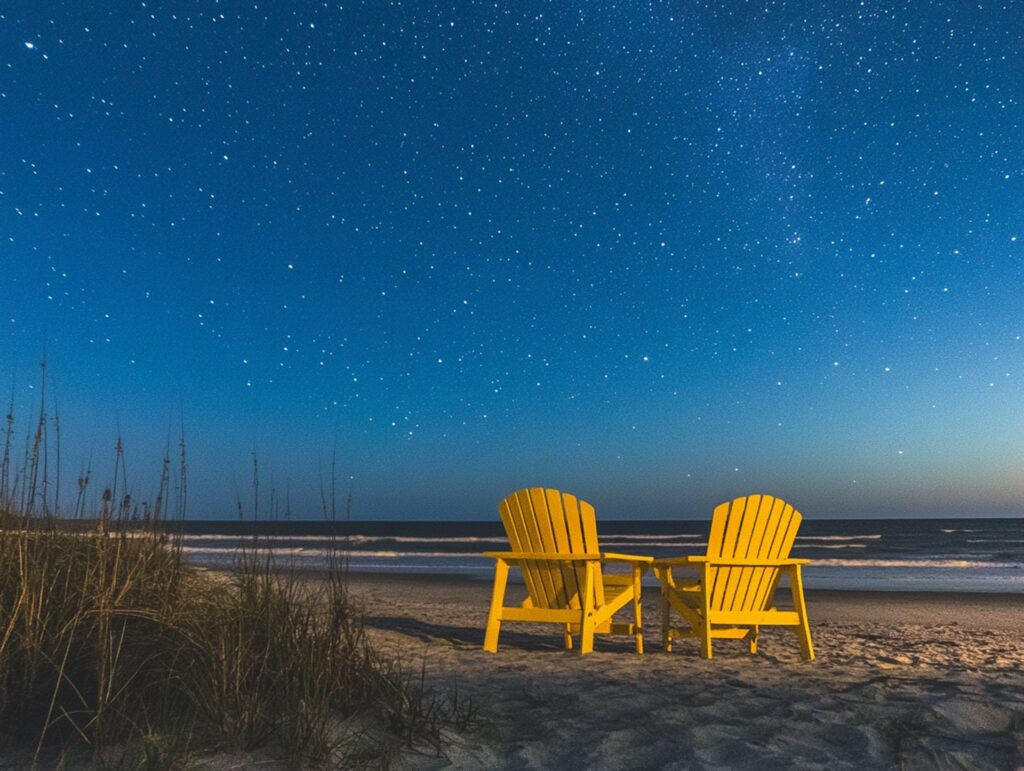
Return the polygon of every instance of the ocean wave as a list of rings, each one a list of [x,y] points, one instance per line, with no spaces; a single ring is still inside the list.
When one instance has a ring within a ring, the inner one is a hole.
[[[614,539],[601,539],[601,547],[603,551],[614,551],[615,549],[610,547],[626,547],[631,549],[649,547],[654,548],[677,547],[703,547],[707,546],[707,541],[689,541],[678,544],[661,541],[654,541],[650,542],[644,541],[637,541],[621,542]]]
[[[248,550],[249,554],[254,552],[263,555],[298,557],[305,559],[325,559],[332,555],[339,558],[361,558],[368,557],[397,559],[402,558],[454,558],[485,559],[483,555],[475,552],[418,552],[387,550],[365,550],[353,551],[295,547],[273,547],[264,549]],[[236,554],[240,550],[230,547],[182,547],[186,556],[211,556]]]
[[[623,535],[617,534],[615,535],[609,535],[602,539],[608,541],[673,541],[675,540],[699,538],[703,536],[697,534],[645,534]]]
[[[184,534],[182,538],[184,542],[202,541],[225,541],[241,543],[276,541],[287,541],[302,542],[325,541],[331,540],[331,536],[327,534],[321,535],[260,535],[254,536],[250,534],[246,535],[238,534]],[[342,540],[345,536],[335,536],[333,540]]]
[[[878,540],[883,537],[879,534],[871,534],[867,535],[841,536],[796,536],[796,542],[807,541],[846,541],[869,540]]]
[[[845,543],[841,544],[796,544],[795,548],[799,550],[814,549],[827,549],[831,550],[844,549],[862,549],[867,548],[867,544],[859,543]]]
[[[367,544],[381,542],[408,543],[431,543],[502,544],[507,543],[505,536],[397,536],[352,534],[354,535],[337,535],[332,539],[339,544]],[[264,543],[269,542],[326,542],[332,540],[331,535],[286,535],[282,534],[251,536],[253,535],[197,534],[189,534],[182,536],[185,542],[209,541],[250,542]],[[603,544],[621,543],[659,545],[671,544],[676,541],[685,541],[685,545],[705,545],[701,543],[693,543],[693,539],[703,537],[696,534],[676,534],[670,535],[648,534],[636,534],[634,535],[610,535],[600,539]]]
[[[993,543],[998,544],[1024,544],[1024,539],[987,538],[979,538],[977,539],[965,539],[967,543],[978,544],[986,543],[987,544]]]
[[[826,558],[813,560],[807,567],[812,568],[817,566],[838,567],[869,567],[892,568],[931,568],[964,569],[1006,568],[1020,569],[1024,568],[1024,563],[1012,562],[993,562],[969,560],[915,559],[855,559]]]
[[[507,540],[502,536],[417,537],[403,536],[339,535],[331,536],[330,534],[314,535],[291,535],[283,534],[261,535],[187,534],[182,537],[186,541],[197,541],[272,542],[322,542],[334,540],[339,543],[371,543],[385,541],[404,543],[503,543]]]
[[[353,543],[373,543],[381,541],[392,541],[398,543],[504,543],[506,539],[502,536],[475,536],[453,537],[384,536],[352,535],[345,537],[340,537],[339,540],[346,540]]]
[[[953,528],[951,529],[941,529],[941,532],[948,534],[957,533],[972,533],[978,531],[974,529],[961,529]]]
[[[360,561],[367,559],[408,560],[452,560],[477,563],[488,560],[479,552],[375,550],[334,550],[327,548],[289,547],[271,547],[254,550],[260,554],[286,559],[306,561],[312,560],[325,561],[330,557]],[[819,558],[812,560],[808,567],[879,568],[950,569],[1024,569],[1024,562],[988,561],[964,559],[881,559]],[[197,560],[221,559],[240,553],[236,547],[224,546],[184,546],[183,550],[185,557]],[[809,548],[863,548],[863,545],[844,544]]]
[[[288,546],[259,542],[254,548],[251,543],[241,543],[231,546],[215,546],[183,545],[183,551],[187,554],[201,554],[234,553],[244,547],[249,551],[256,550],[262,552],[270,551],[274,553],[329,553],[332,549],[325,545],[318,548],[314,546]],[[354,556],[374,554],[385,554],[397,556],[439,556],[480,557],[480,553],[475,551],[453,552],[443,552],[408,550],[385,550],[381,551],[360,548],[356,549],[346,548],[346,544],[338,541],[333,550],[338,553],[344,553]],[[602,551],[616,551],[616,546],[627,546],[631,548],[664,547],[665,543],[657,542],[653,543],[633,542],[618,544],[612,540],[601,543]],[[707,546],[706,542],[689,542],[685,546],[702,547]],[[502,547],[494,551],[509,550],[508,542],[502,541]],[[816,548],[844,548],[840,546],[833,547],[824,546]]]

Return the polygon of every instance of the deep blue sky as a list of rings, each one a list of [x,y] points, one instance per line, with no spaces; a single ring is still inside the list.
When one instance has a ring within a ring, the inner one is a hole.
[[[64,464],[71,476],[91,457],[97,479],[109,477],[115,434],[121,430],[137,497],[153,489],[165,440],[183,416],[190,455],[192,516],[232,517],[236,490],[247,493],[252,453],[260,459],[264,487],[289,492],[294,516],[317,516],[318,476],[335,444],[357,518],[491,518],[502,495],[523,485],[559,486],[592,500],[603,518],[707,517],[714,502],[761,490],[790,499],[809,516],[1021,515],[1024,499],[1024,4],[1007,2],[410,3],[7,3],[0,12],[0,368],[14,390],[19,428],[27,430],[43,350],[62,419]]]

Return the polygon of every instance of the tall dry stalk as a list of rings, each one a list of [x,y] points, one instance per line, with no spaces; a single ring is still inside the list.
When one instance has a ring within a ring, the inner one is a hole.
[[[14,503],[10,486],[11,482],[11,450],[14,433],[14,406],[12,393],[5,419],[5,430],[3,452],[0,458],[0,512],[11,512]]]

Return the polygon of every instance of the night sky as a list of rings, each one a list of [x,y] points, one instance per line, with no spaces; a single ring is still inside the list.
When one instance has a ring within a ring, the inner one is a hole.
[[[808,517],[1022,515],[1024,500],[1024,3],[619,2],[88,3],[5,3],[0,18],[0,392],[12,392],[20,435],[32,424],[42,355],[60,419],[66,478],[91,463],[97,482],[111,477],[117,432],[125,442],[129,482],[141,498],[155,488],[164,447],[183,423],[189,452],[191,517],[233,518],[237,492],[249,497],[252,456],[259,458],[262,489],[274,488],[299,519],[319,517],[319,480],[336,446],[341,492],[352,489],[354,519],[495,518],[498,499],[526,484],[562,487],[594,502],[600,518],[708,517],[715,502],[752,491],[791,499]]]

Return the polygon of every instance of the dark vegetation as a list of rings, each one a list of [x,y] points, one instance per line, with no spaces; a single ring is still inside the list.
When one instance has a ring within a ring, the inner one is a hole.
[[[348,592],[342,544],[335,544],[326,576],[313,579],[275,565],[272,556],[255,541],[240,549],[229,573],[214,573],[193,568],[183,560],[181,537],[170,524],[185,517],[188,467],[184,439],[179,440],[176,462],[166,452],[152,502],[136,502],[125,488],[123,449],[117,441],[113,479],[92,507],[87,502],[91,473],[82,473],[71,513],[61,516],[59,420],[46,414],[45,393],[22,453],[16,451],[13,408],[7,412],[0,467],[0,748],[17,764],[159,769],[186,767],[215,752],[256,752],[295,767],[383,767],[403,752],[442,753],[444,729],[469,723],[472,710],[452,695],[433,695],[373,649]],[[324,516],[334,516],[334,494],[324,495]]]

